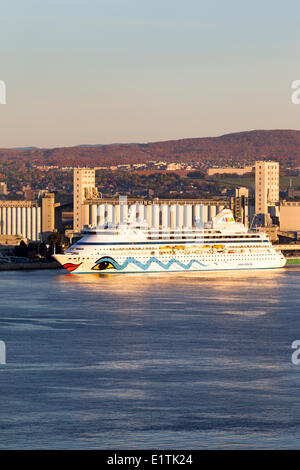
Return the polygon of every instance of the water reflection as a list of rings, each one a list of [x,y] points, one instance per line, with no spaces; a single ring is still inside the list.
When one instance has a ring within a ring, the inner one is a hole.
[[[61,287],[71,288],[75,288],[91,291],[112,292],[116,295],[122,295],[133,293],[140,295],[145,292],[160,290],[162,292],[166,289],[182,289],[188,291],[195,288],[205,291],[206,289],[213,290],[215,294],[220,298],[226,298],[229,300],[234,300],[236,295],[243,295],[249,289],[264,290],[278,288],[284,275],[284,270],[278,269],[274,270],[246,271],[201,272],[181,273],[129,273],[125,275],[107,274],[64,274],[60,273],[55,280],[59,283]]]
[[[215,311],[220,315],[229,315],[253,318],[271,314],[276,311],[276,306],[280,300],[282,283],[285,278],[285,271],[280,269],[264,271],[242,271],[203,273],[196,272],[188,273],[168,273],[128,274],[124,275],[106,274],[58,275],[55,280],[63,291],[70,290],[77,293],[88,294],[99,299],[99,302],[108,301],[112,302],[111,307],[121,309],[123,318],[127,315],[133,316],[134,311],[137,323],[145,314],[144,308],[150,313],[154,308],[163,312],[167,309],[174,308],[174,317],[204,314]],[[205,303],[207,312],[202,310]]]

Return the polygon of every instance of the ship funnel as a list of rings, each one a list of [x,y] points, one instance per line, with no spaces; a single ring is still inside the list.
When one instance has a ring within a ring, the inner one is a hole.
[[[235,222],[235,220],[232,211],[229,209],[224,209],[212,219],[214,226],[218,224],[234,224]]]

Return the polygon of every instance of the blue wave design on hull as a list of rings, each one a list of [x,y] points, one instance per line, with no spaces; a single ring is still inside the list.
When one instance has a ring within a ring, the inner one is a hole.
[[[188,264],[185,264],[176,259],[172,258],[168,263],[164,263],[156,258],[152,257],[144,264],[132,257],[128,257],[123,264],[119,264],[118,262],[113,259],[109,257],[104,257],[99,259],[93,269],[98,270],[97,266],[101,263],[108,263],[112,265],[116,269],[120,271],[124,270],[127,266],[131,263],[135,265],[141,269],[145,271],[150,267],[153,262],[157,264],[164,269],[167,270],[176,263],[180,267],[185,270],[189,270],[194,263],[198,263],[197,264],[202,267],[207,267],[208,265],[202,263],[195,259],[191,260]],[[105,266],[105,264],[102,265]]]

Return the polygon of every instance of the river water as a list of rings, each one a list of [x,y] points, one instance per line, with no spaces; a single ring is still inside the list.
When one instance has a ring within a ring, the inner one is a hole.
[[[300,367],[291,362],[291,343],[300,338],[300,267],[279,270],[212,273],[133,274],[119,275],[106,274],[70,275],[62,271],[0,272],[0,339],[6,343],[6,364],[0,365],[0,449],[39,449],[169,449],[300,448]]]

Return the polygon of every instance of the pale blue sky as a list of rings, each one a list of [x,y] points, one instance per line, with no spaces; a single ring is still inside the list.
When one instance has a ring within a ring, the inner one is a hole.
[[[300,128],[300,106],[291,105],[291,81],[300,78],[300,3],[293,0],[209,0],[68,0],[0,0],[0,80],[5,80],[7,87],[7,105],[0,105],[0,147],[35,145],[49,147],[89,143],[142,142],[190,137],[198,137],[259,128]]]

